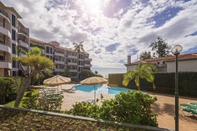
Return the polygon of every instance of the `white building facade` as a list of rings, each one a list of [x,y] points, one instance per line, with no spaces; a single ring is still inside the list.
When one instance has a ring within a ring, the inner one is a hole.
[[[168,57],[164,57],[148,59],[142,60],[145,62],[150,63],[156,66],[158,70],[158,72],[175,72],[176,68],[175,61],[175,56],[166,56]],[[184,54],[178,55],[178,71],[183,72],[197,72],[197,53],[193,53],[191,54]],[[134,69],[138,64],[141,61],[131,62],[131,56],[128,56],[127,64],[124,65],[127,67],[127,71]]]
[[[1,1],[0,4],[0,76],[4,76],[11,75],[15,76],[18,74],[18,70],[19,71],[17,62],[12,62],[12,58],[17,56],[21,54],[18,54],[17,47],[20,47],[28,51],[29,47],[29,29],[24,26],[19,20],[23,18],[17,13],[17,12],[14,8],[5,6]]]

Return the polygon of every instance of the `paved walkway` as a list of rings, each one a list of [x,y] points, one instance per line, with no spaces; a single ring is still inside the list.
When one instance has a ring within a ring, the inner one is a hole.
[[[152,107],[153,111],[157,113],[158,115],[157,119],[160,127],[171,129],[175,130],[174,126],[175,128],[174,122],[175,124],[174,117],[174,96],[170,96],[152,93],[148,93],[152,95],[152,96],[156,96],[158,100],[154,103]],[[62,85],[62,89],[64,97],[62,106],[62,110],[69,110],[75,102],[78,102],[85,101],[88,99],[92,99],[94,98],[94,94],[92,93],[88,93],[80,91],[74,90],[71,88],[75,85],[73,84]],[[179,127],[180,131],[197,131],[197,115],[195,116],[193,116],[187,113],[185,113],[181,110],[179,110]],[[193,99],[184,97],[180,97],[179,99],[179,103],[187,103],[193,101],[197,101],[197,99]],[[109,99],[114,98],[114,95],[107,94],[103,94],[104,98],[105,99]],[[96,98],[100,98],[100,96],[98,93]]]

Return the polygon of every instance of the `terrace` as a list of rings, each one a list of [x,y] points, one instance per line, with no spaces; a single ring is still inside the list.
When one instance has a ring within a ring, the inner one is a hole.
[[[159,127],[162,128],[174,129],[175,125],[174,124],[174,96],[170,95],[165,95],[156,93],[148,92],[146,92],[153,96],[155,96],[159,99],[153,104],[152,109],[152,110],[158,114],[157,120],[158,120]],[[80,102],[84,101],[88,99],[92,99],[93,98],[93,94],[92,93],[88,93],[76,90],[68,90],[75,84],[68,84],[66,85],[62,85],[63,95],[64,95],[62,107],[62,110],[67,110],[71,109],[73,104],[76,102]],[[197,117],[192,115],[186,116],[180,109],[179,115],[180,113],[179,123],[180,123],[179,127],[180,131],[187,131],[185,130],[191,131],[195,131],[197,128]],[[179,100],[180,103],[187,103],[192,101],[196,101],[196,99],[185,97],[180,97]],[[106,99],[110,99],[115,97],[115,95],[109,94],[103,94],[105,100]],[[97,94],[97,98],[100,98],[100,96],[101,95]],[[100,104],[102,103],[97,103]]]

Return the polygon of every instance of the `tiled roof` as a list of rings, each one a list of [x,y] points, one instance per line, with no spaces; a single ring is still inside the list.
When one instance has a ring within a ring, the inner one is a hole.
[[[142,61],[147,62],[148,62],[152,63],[160,61],[165,61],[166,62],[171,61],[175,61],[175,56],[165,56],[167,57],[162,57],[156,58],[146,59]],[[185,61],[183,60],[188,60],[197,59],[197,53],[193,53],[191,54],[184,54],[178,55],[178,60]],[[139,61],[135,61],[137,62],[128,63],[130,64],[124,64],[127,65],[134,65],[139,63]]]

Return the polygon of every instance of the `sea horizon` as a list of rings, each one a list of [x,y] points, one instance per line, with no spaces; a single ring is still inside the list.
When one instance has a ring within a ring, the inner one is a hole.
[[[92,67],[91,69],[93,72],[94,74],[96,70],[97,71],[99,75],[100,73],[104,78],[108,78],[108,75],[111,74],[122,73],[126,73],[126,67],[124,68],[100,68]]]

